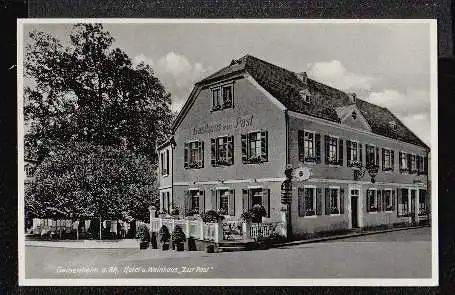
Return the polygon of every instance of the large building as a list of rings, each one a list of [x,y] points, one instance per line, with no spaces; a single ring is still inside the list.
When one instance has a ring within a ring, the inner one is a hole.
[[[160,208],[168,211],[178,206],[184,212],[205,212],[213,208],[232,219],[240,218],[241,213],[260,203],[268,211],[264,221],[279,221],[281,217],[281,185],[286,167],[290,165],[297,171],[311,171],[311,178],[302,180],[297,176],[292,181],[291,225],[294,234],[299,234],[392,224],[417,222],[428,218],[430,196],[427,183],[429,148],[394,115],[387,109],[357,98],[355,94],[349,94],[312,80],[304,73],[295,73],[251,56],[246,55],[197,83],[173,125],[173,136],[157,148],[160,155]],[[373,184],[369,171],[378,170]]]

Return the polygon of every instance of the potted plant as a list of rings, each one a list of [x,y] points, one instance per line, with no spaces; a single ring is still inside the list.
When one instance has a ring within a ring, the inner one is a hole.
[[[169,229],[167,228],[168,227],[164,225],[160,228],[159,233],[160,237],[160,241],[162,244],[162,250],[169,250],[169,246],[170,234]]]
[[[174,231],[172,234],[172,244],[175,245],[176,245],[176,250],[179,251],[184,251],[184,243],[186,239],[186,237],[182,229],[178,224],[177,227],[176,225]]]
[[[171,216],[173,216],[175,218],[179,216],[180,212],[179,208],[174,206],[173,207],[173,208],[170,212]]]
[[[150,235],[148,227],[144,224],[140,224],[138,227],[137,233],[136,234],[136,238],[140,240],[140,249],[147,249],[149,245],[150,241]]]
[[[224,216],[219,215],[215,210],[210,210],[200,215],[204,223],[217,223],[225,218],[224,217]]]
[[[195,215],[198,215],[199,213],[200,212],[196,209],[190,209],[185,212],[185,217],[191,217]]]

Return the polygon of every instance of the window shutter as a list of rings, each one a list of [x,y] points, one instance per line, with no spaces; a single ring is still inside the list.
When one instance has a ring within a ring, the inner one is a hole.
[[[330,192],[329,188],[325,188],[325,215],[330,215]]]
[[[412,170],[411,163],[412,165],[412,156],[411,154],[407,154],[407,158],[408,170],[410,174]]]
[[[205,192],[204,190],[200,190],[199,193],[199,213],[201,213],[205,212]]]
[[[339,154],[338,152],[338,161],[339,165],[343,166],[343,141],[344,140],[340,139],[338,141]]]
[[[347,166],[350,166],[351,156],[351,149],[352,147],[351,142],[350,140],[346,140],[346,144],[347,156]]]
[[[393,189],[391,193],[392,203],[392,210],[395,210],[396,198],[396,191],[394,190]]]
[[[322,192],[321,188],[316,188],[316,214],[320,216],[321,214],[322,216]]]
[[[228,137],[227,138],[227,160],[228,164],[232,165],[234,162],[234,136],[230,136]]]
[[[393,172],[394,170],[394,150],[392,150],[390,151],[391,155],[390,155],[391,157],[391,168]]]
[[[245,212],[249,210],[249,190],[247,189],[242,189],[242,197],[243,209],[242,207],[243,212]]]
[[[363,164],[363,146],[360,142],[358,145],[359,145],[359,162]]]
[[[188,143],[184,143],[184,168],[189,168],[189,148]],[[163,156],[162,159],[164,158]]]
[[[328,164],[329,156],[329,136],[327,135],[324,136],[325,148],[325,163]]]
[[[382,170],[385,170],[385,150],[386,149],[382,148]]]
[[[217,190],[211,190],[211,208],[216,211],[218,209],[217,202]]]
[[[192,207],[191,196],[190,191],[185,191],[184,194],[184,200],[185,212],[186,212],[192,209]]]
[[[235,190],[231,189],[230,191],[229,198],[229,215],[234,216],[235,216]]]
[[[217,139],[213,138],[211,140],[211,164],[212,166],[216,166],[217,164],[217,147],[216,140]]]
[[[369,197],[369,193],[368,195],[369,190],[367,190],[369,189],[365,190],[365,194],[366,206],[366,211],[369,212],[370,212],[370,206]]]
[[[204,167],[204,142],[202,141],[200,142],[199,143],[199,153],[200,157],[199,166],[200,168]]]
[[[428,157],[424,157],[424,174],[427,175],[428,175]]]
[[[378,211],[383,211],[383,202],[381,190],[377,190],[376,192],[377,196],[377,211],[380,212]]]
[[[261,131],[261,162],[267,162],[268,160],[268,132],[266,131]]]
[[[298,188],[298,216],[303,217],[301,216],[305,216],[305,203],[304,188]]]
[[[379,166],[380,161],[379,158],[379,149],[380,148],[376,147],[376,160],[375,165]]]
[[[266,211],[266,217],[269,218],[270,216],[270,189],[264,189],[263,191],[262,200],[262,204],[264,207]]]
[[[399,213],[398,207],[399,205],[402,201],[402,191],[401,189],[397,189],[397,216],[400,216]]]
[[[300,162],[304,162],[304,130],[298,130],[298,146],[299,160]]]
[[[340,214],[344,214],[344,188],[340,188],[340,197],[339,195],[340,199]]]
[[[316,133],[315,136],[315,153],[316,163],[321,163],[321,137],[319,133]]]
[[[246,164],[248,160],[247,147],[247,135],[245,134],[241,134],[241,143],[242,159],[242,163]]]
[[[416,156],[416,163],[417,171],[420,172],[421,170],[421,165],[420,167],[421,163],[420,158],[421,158],[420,156]]]

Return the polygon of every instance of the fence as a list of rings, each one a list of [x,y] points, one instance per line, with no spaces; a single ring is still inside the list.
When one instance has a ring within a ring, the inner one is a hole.
[[[270,236],[273,234],[281,234],[282,223],[278,222],[271,222],[269,223],[257,223],[251,224],[250,231],[250,237],[254,239],[258,239],[260,237],[265,238]]]

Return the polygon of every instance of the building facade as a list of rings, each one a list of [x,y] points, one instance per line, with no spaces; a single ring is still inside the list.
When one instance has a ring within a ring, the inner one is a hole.
[[[417,222],[428,218],[430,199],[427,182],[429,148],[387,109],[356,98],[355,94],[348,94],[308,78],[305,73],[294,73],[251,56],[246,55],[197,83],[173,125],[173,137],[158,147],[160,158],[160,207],[168,212],[174,208],[180,208],[180,214],[205,212],[212,209],[218,211],[228,219],[238,219],[242,213],[257,205],[263,205],[267,213],[263,221],[279,221],[281,217],[281,188],[285,168],[291,165],[295,172],[310,171],[311,177],[301,181],[297,175],[292,181],[291,225],[294,235],[401,223]],[[370,170],[378,170],[372,184]]]

